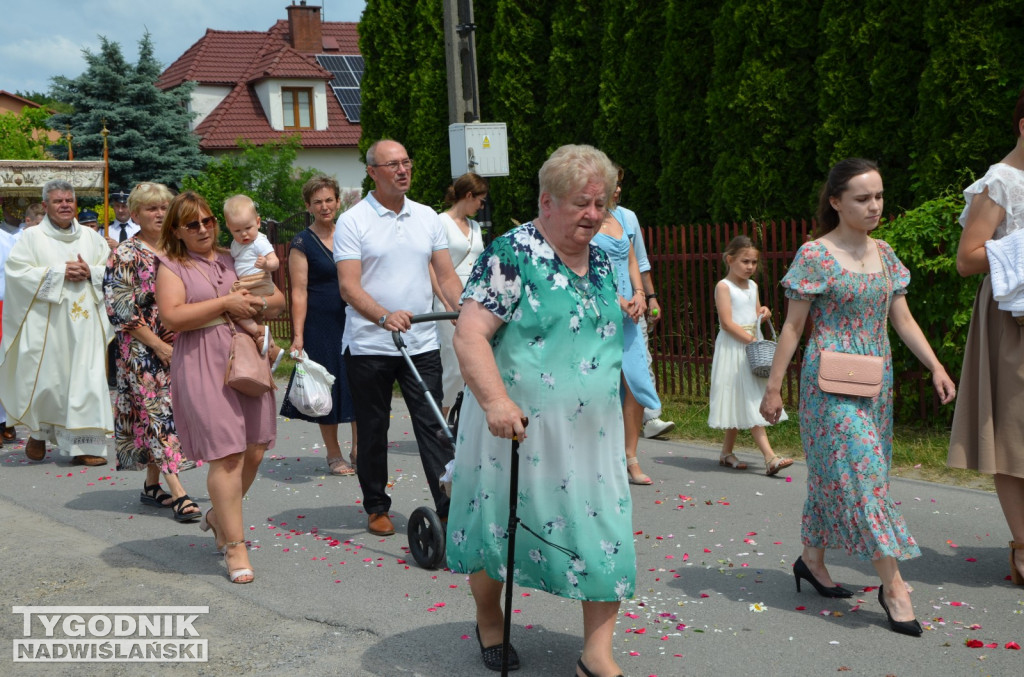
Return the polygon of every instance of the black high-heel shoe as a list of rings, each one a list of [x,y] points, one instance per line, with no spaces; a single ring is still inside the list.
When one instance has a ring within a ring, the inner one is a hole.
[[[593,672],[589,670],[587,666],[582,662],[582,657],[579,657],[577,664],[578,668],[583,672],[585,677],[598,677]],[[624,677],[621,673],[615,677]],[[574,672],[574,677],[575,677],[575,670]]]
[[[920,637],[923,633],[923,629],[916,618],[910,621],[898,621],[894,620],[884,599],[883,590],[884,586],[879,585],[878,600],[886,614],[890,627],[893,632],[910,636]]]
[[[801,555],[795,562],[793,568],[797,591],[800,592],[801,588],[801,579],[804,579],[811,583],[820,596],[828,598],[849,598],[853,596],[853,592],[838,585],[831,588],[824,586],[818,582],[803,560]]]

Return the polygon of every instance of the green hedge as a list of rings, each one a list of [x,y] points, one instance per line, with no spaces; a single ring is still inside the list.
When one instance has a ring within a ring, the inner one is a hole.
[[[625,199],[647,225],[811,217],[816,190],[830,164],[845,156],[862,156],[878,161],[886,177],[888,207],[895,212],[924,204],[958,183],[961,170],[980,174],[1012,145],[1011,112],[1024,78],[1024,12],[1018,0],[930,0],[896,3],[885,0],[815,0],[799,3],[782,0],[605,0],[475,0],[474,6],[482,120],[508,123],[510,175],[491,182],[497,231],[536,215],[536,173],[549,151],[565,143],[596,142],[626,168]],[[440,30],[441,0],[411,4],[368,0],[358,31],[367,67],[363,83],[363,148],[383,135],[402,140],[417,159],[412,198],[436,205],[447,182],[447,102],[443,37]]]
[[[974,298],[981,279],[979,275],[964,279],[956,271],[956,253],[962,230],[957,220],[965,205],[961,191],[949,189],[939,197],[882,224],[876,236],[889,243],[911,273],[911,283],[908,289],[907,302],[913,314],[940,361],[954,380],[959,379]],[[898,388],[896,419],[905,422],[919,420],[923,408],[927,421],[942,424],[951,422],[953,407],[936,408],[929,379],[926,388],[919,388],[917,382],[902,382]],[[919,361],[892,331],[893,374],[921,373],[922,379],[926,378]],[[922,390],[926,396],[923,404],[919,394]]]

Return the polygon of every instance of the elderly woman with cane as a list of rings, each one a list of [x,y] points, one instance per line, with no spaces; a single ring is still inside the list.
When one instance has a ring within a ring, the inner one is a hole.
[[[632,510],[623,446],[624,437],[621,405],[622,319],[611,262],[591,241],[600,227],[617,180],[615,169],[604,153],[592,147],[570,145],[558,148],[540,169],[539,217],[500,237],[481,255],[468,281],[453,342],[469,392],[461,411],[446,548],[449,568],[468,575],[476,606],[476,633],[486,668],[501,670],[503,613],[500,603],[503,580],[582,601],[584,643],[576,674],[587,677],[621,674],[612,652],[612,636],[620,601],[634,595],[635,553],[632,537]],[[518,438],[523,461],[518,479],[517,508],[525,530],[515,551],[514,580],[506,580],[507,532],[510,480],[509,439]],[[519,667],[519,658],[509,645],[509,668]],[[531,418],[528,436],[522,420]]]

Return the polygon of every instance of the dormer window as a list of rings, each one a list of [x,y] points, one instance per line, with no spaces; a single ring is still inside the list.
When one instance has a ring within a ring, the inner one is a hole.
[[[284,128],[289,130],[302,129],[313,129],[314,125],[313,112],[313,88],[281,88]]]

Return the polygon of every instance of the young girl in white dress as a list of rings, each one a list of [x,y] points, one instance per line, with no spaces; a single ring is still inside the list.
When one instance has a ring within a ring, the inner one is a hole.
[[[794,463],[792,459],[775,455],[768,441],[765,426],[770,425],[758,411],[768,381],[753,374],[747,361],[745,346],[754,341],[756,325],[771,316],[770,309],[760,305],[756,283],[750,279],[757,269],[759,252],[749,237],[740,235],[728,244],[723,258],[729,273],[715,286],[715,300],[721,327],[716,340],[712,362],[709,427],[726,430],[718,465],[744,471],[748,466],[734,455],[733,449],[739,430],[750,429],[755,443],[764,457],[766,475],[771,476]],[[779,420],[787,420],[784,410]]]

